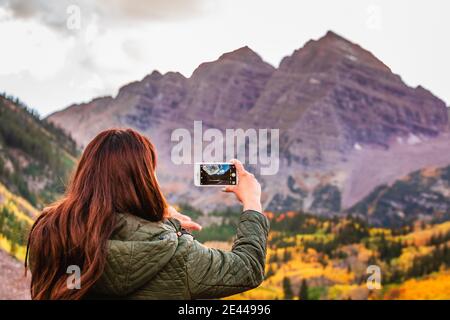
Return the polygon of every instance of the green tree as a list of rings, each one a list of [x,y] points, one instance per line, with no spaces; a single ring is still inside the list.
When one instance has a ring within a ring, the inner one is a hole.
[[[309,299],[308,294],[308,287],[306,279],[303,279],[300,287],[298,296],[300,300],[307,300]]]
[[[278,254],[275,252],[274,254],[270,256],[269,261],[271,263],[278,263]]]
[[[274,270],[273,270],[272,266],[270,266],[266,274],[265,279],[267,279],[275,274]]]
[[[287,247],[284,251],[283,257],[283,261],[285,262],[289,262],[287,261],[291,260],[291,254],[288,250]]]
[[[293,293],[290,279],[288,277],[284,277],[283,280],[283,285],[284,299],[287,300],[292,300],[293,298]]]

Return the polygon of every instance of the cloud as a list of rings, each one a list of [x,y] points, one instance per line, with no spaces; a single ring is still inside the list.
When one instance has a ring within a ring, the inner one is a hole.
[[[70,2],[65,0],[56,1],[34,0],[0,0],[0,6],[4,8],[12,14],[13,18],[36,21],[54,29],[61,30],[65,28],[67,16],[66,9]]]
[[[0,75],[5,75],[18,74],[23,72],[27,72],[36,79],[43,80],[47,79],[59,71],[64,65],[66,61],[66,57],[70,49],[71,40],[63,37],[58,33],[53,32],[47,28],[36,22],[17,22],[13,20],[1,22],[0,37],[5,43],[14,43],[14,45],[6,46],[2,47],[2,58],[0,61]]]
[[[174,21],[193,17],[201,12],[203,0],[43,0],[0,0],[0,36],[8,43],[14,43],[17,38],[22,40],[15,46],[8,46],[2,51],[3,56],[0,62],[0,76],[6,76],[26,72],[32,77],[42,81],[50,78],[62,70],[79,69],[105,76],[109,73],[125,73],[135,65],[147,59],[145,43],[142,42],[144,26],[156,22]],[[79,7],[81,21],[79,30],[68,28],[68,20],[74,5]],[[88,81],[88,85],[95,84],[96,89],[101,86],[97,78],[95,81]],[[112,87],[106,79],[104,87]]]
[[[201,12],[201,6],[203,1],[199,0],[130,0],[97,0],[96,3],[100,13],[101,12],[108,16],[114,16],[120,19],[122,18],[141,19],[166,20],[185,18],[193,16]]]
[[[0,0],[0,6],[10,12],[14,18],[21,19],[31,19],[43,24],[53,29],[64,32],[68,31],[66,23],[68,17],[67,8],[70,6],[75,5],[80,8],[82,20],[90,21],[93,17],[97,18],[99,23],[106,26],[110,26],[133,21],[169,21],[189,18],[197,15],[201,13],[204,0],[97,0]]]

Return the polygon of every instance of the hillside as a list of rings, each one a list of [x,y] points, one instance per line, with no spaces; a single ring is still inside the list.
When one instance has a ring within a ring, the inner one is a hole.
[[[61,130],[45,120],[41,120],[37,114],[18,100],[12,97],[0,96],[0,181],[12,192],[23,197],[35,207],[40,208],[52,201],[64,191],[64,184],[78,156],[78,152],[74,141]]]
[[[383,295],[383,299],[392,300],[394,299],[399,300],[450,300],[450,271],[441,271],[419,279],[411,279],[400,285],[390,286]]]
[[[193,120],[202,120],[204,128],[216,128],[223,131],[227,128],[274,128],[280,130],[280,168],[276,176],[259,176],[262,183],[265,208],[278,213],[299,209],[323,215],[335,214],[349,208],[369,194],[377,186],[393,183],[397,179],[413,171],[429,166],[445,166],[450,164],[450,157],[447,108],[445,103],[423,87],[409,87],[381,61],[362,47],[330,31],[320,39],[308,41],[305,45],[283,59],[278,67],[271,66],[247,46],[224,54],[213,61],[201,63],[189,79],[176,72],[161,73],[155,71],[140,80],[123,86],[115,97],[101,97],[87,103],[73,105],[49,116],[48,120],[71,134],[79,146],[83,146],[101,130],[112,127],[132,127],[149,136],[157,146],[161,160],[158,175],[170,202],[187,202],[207,212],[221,209],[230,204],[211,190],[199,190],[192,187],[192,165],[174,165],[171,160],[171,132],[177,128],[184,128],[193,133]],[[249,168],[258,175],[259,164]]]
[[[74,165],[79,153],[73,140],[62,131],[45,120],[41,120],[37,114],[17,99],[1,94],[0,99],[0,271],[0,299],[29,299],[29,277],[25,279],[23,263],[25,257],[27,237],[32,223],[39,213],[38,209],[57,199],[62,193],[69,174]]]
[[[23,261],[25,256],[27,236],[34,219],[38,215],[38,211],[24,199],[9,192],[4,185],[0,183],[0,249],[2,249],[18,259]]]
[[[450,222],[433,225],[423,223],[401,228],[378,228],[370,227],[360,219],[352,217],[327,219],[311,215],[288,212],[279,216],[270,214],[272,229],[270,234],[265,280],[259,288],[231,297],[230,299],[298,299],[301,294],[307,300],[328,299],[355,299],[359,300],[372,299],[449,299],[448,278],[450,271]],[[382,275],[381,290],[369,290],[366,285],[368,265],[379,265]],[[232,242],[222,242],[221,247],[228,243],[228,249]]]
[[[27,237],[34,219],[39,213],[28,201],[19,196],[13,194],[0,182],[0,279],[0,300],[7,299],[30,299],[29,288],[30,275],[25,279],[23,262],[25,257]]]
[[[374,225],[381,225],[400,226],[414,221],[419,218],[430,221],[441,221],[450,220],[450,166],[442,168],[429,167],[412,173],[395,182],[391,185],[383,185],[378,187],[360,202],[348,210],[349,213],[368,217],[368,220]]]
[[[65,184],[78,156],[78,152],[74,141],[60,130],[45,120],[41,120],[37,114],[15,98],[2,95],[0,99],[0,248],[20,260],[24,260],[27,234],[33,220],[37,217],[39,209],[55,200],[63,193]]]

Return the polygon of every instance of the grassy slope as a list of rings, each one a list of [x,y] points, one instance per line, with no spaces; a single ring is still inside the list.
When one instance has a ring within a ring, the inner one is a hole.
[[[44,120],[39,119],[35,112],[29,109],[18,100],[8,97],[0,96],[0,182],[7,186],[10,191],[25,198],[36,207],[40,208],[53,201],[63,190],[64,184],[75,163],[78,153],[75,142],[61,130],[56,128]]]
[[[20,260],[24,259],[27,234],[33,220],[38,214],[38,210],[58,198],[64,189],[64,185],[78,157],[78,152],[75,142],[62,131],[45,121],[40,119],[38,115],[17,99],[0,94],[0,247]]]

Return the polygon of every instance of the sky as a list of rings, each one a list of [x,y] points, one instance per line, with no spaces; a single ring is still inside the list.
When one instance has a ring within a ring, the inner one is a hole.
[[[375,54],[410,86],[422,85],[450,105],[450,87],[447,78],[450,73],[450,1],[444,0],[339,0],[317,0],[313,1],[295,0],[0,0],[0,91],[16,96],[44,116],[75,103],[86,102],[98,96],[115,95],[120,87],[132,81],[139,80],[156,69],[161,72],[178,71],[188,78],[200,63],[215,60],[222,54],[247,45],[273,66],[278,66],[280,60],[302,46],[310,39],[318,39],[330,29]]]

